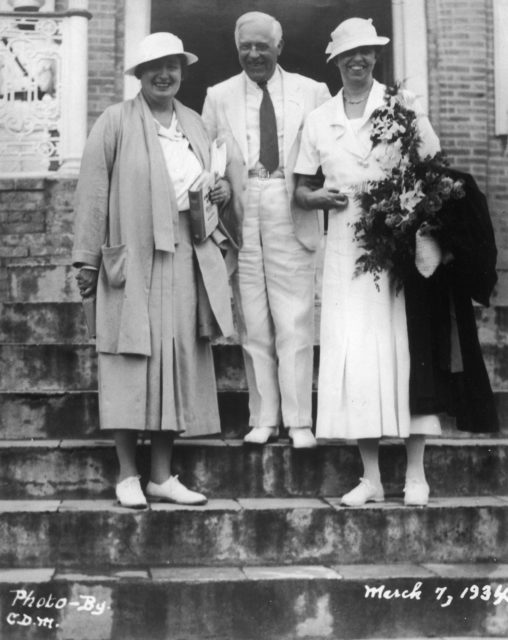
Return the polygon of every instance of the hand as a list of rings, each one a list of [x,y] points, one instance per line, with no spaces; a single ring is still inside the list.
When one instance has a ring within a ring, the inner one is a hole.
[[[324,187],[313,191],[307,195],[308,201],[313,204],[313,208],[330,209],[337,209],[342,210],[347,207],[349,201],[348,197],[337,189],[332,189]]]
[[[76,277],[80,294],[83,298],[87,298],[94,295],[96,291],[98,278],[98,271],[96,270],[81,268]]]
[[[209,197],[211,202],[218,205],[222,204],[226,204],[229,200],[231,196],[231,188],[228,181],[224,179],[218,179],[210,193]]]

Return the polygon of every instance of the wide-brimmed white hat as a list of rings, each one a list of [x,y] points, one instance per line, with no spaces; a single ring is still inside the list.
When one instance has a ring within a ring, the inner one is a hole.
[[[385,46],[390,40],[388,37],[378,36],[371,19],[355,18],[343,20],[331,34],[331,40],[326,48],[325,53],[329,54],[327,62],[344,52],[358,47],[367,46]]]
[[[188,65],[192,64],[198,61],[198,57],[192,53],[184,51],[182,40],[173,34],[166,32],[156,32],[145,37],[139,44],[136,52],[124,72],[127,75],[135,75],[135,71],[136,67],[144,63],[164,57],[174,55],[181,55],[185,56]]]

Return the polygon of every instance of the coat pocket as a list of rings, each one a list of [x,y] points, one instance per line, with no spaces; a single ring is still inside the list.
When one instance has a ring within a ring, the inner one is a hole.
[[[102,257],[105,274],[109,285],[114,288],[120,288],[124,286],[126,279],[126,267],[127,249],[126,245],[119,245],[111,247],[104,246],[102,248]]]

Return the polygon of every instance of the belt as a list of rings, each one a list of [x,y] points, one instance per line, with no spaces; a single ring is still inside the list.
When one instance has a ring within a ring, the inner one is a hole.
[[[252,169],[248,171],[248,178],[256,178],[264,180],[269,179],[281,179],[285,178],[283,169],[276,169],[274,172],[270,173],[263,167],[259,169]]]

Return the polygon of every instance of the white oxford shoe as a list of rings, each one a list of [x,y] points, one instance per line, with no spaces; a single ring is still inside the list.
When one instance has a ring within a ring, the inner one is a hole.
[[[427,482],[423,480],[410,479],[406,481],[404,492],[404,504],[407,506],[426,506],[428,503],[430,490]]]
[[[117,484],[115,490],[117,499],[119,504],[124,507],[136,509],[145,509],[148,505],[145,496],[142,491],[139,480],[139,476],[130,476]]]
[[[310,427],[306,427],[302,428],[289,428],[289,439],[291,440],[293,448],[298,449],[309,448],[314,448],[317,446],[317,442],[312,431]]]
[[[361,478],[359,484],[352,490],[343,496],[340,503],[346,506],[356,507],[361,506],[368,502],[380,502],[384,501],[384,493],[382,485],[374,485],[371,481],[366,478]]]
[[[277,441],[278,437],[278,427],[254,427],[244,438],[243,442],[247,444],[258,445],[263,445],[269,442]]]
[[[186,505],[201,505],[206,504],[207,498],[203,495],[197,492],[192,491],[188,489],[178,480],[178,476],[170,476],[164,483],[158,484],[151,481],[147,484],[146,490],[146,494],[150,500],[155,502],[160,501],[165,502],[169,502]]]

